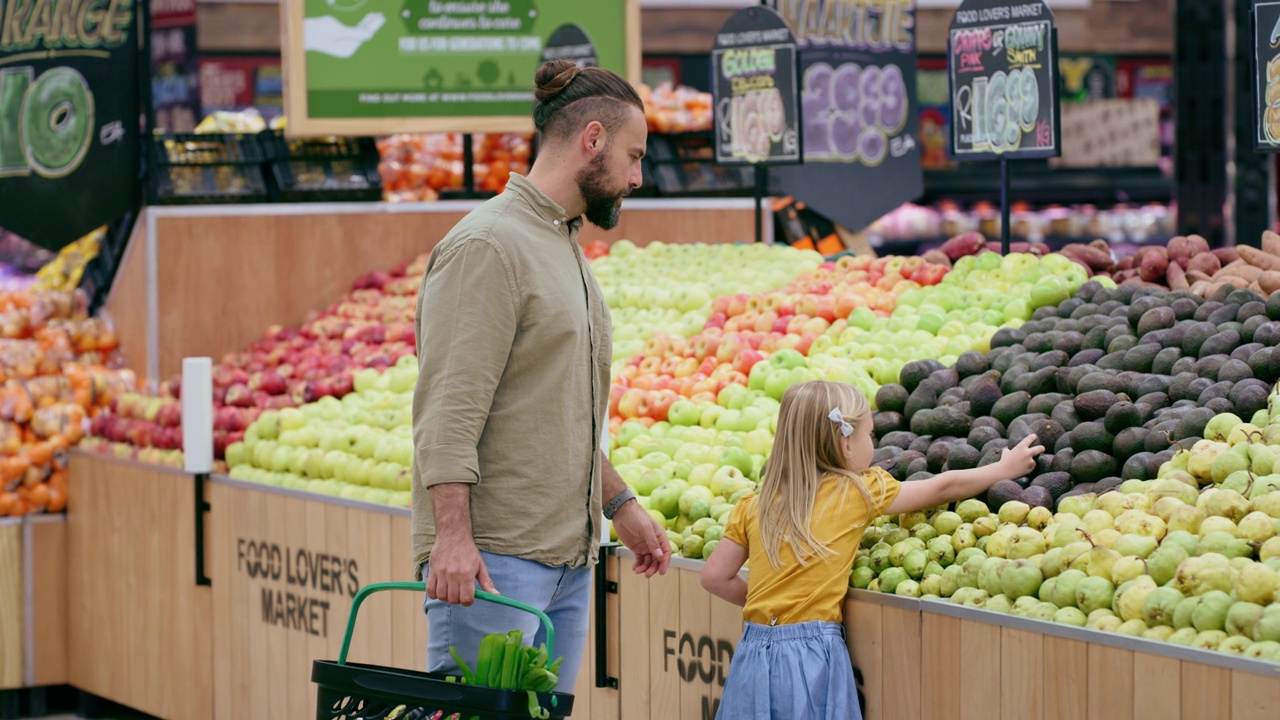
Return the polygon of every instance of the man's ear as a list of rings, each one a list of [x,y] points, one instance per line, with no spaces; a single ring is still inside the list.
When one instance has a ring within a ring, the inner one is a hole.
[[[586,125],[582,133],[581,137],[583,149],[588,155],[593,155],[604,148],[606,137],[606,131],[600,122],[593,120]]]

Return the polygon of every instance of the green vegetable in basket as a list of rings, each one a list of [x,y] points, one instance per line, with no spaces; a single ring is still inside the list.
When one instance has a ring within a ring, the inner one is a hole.
[[[514,630],[508,633],[498,633],[487,635],[481,640],[475,671],[468,666],[454,647],[449,648],[451,655],[462,674],[460,681],[464,684],[476,685],[511,691],[526,691],[529,695],[530,718],[544,719],[550,716],[549,711],[541,707],[537,694],[552,692],[558,683],[558,673],[563,657],[550,663],[545,643],[538,648],[523,645],[523,631]]]

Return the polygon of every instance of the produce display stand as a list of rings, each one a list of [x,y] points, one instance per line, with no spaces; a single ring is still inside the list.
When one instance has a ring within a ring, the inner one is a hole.
[[[105,309],[115,325],[128,365],[143,377],[165,379],[180,371],[183,356],[220,356],[260,338],[264,327],[297,324],[308,312],[326,306],[364,272],[393,267],[430,250],[477,201],[443,201],[429,203],[305,203],[291,204],[152,207],[145,209],[121,261]],[[627,200],[619,225],[608,233],[585,225],[579,241],[630,239],[640,246],[657,238],[671,243],[750,241],[755,232],[751,199],[636,199]]]
[[[66,515],[36,515],[0,520],[0,617],[5,619],[0,625],[0,716],[10,709],[8,703],[18,698],[14,692],[23,689],[41,689],[67,682],[67,622]]]

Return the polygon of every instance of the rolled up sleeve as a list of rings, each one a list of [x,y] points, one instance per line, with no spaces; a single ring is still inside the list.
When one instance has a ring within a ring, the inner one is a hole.
[[[413,433],[419,481],[425,488],[444,483],[476,484],[481,480],[477,447],[488,418],[494,394],[505,369],[519,321],[519,296],[512,270],[499,248],[483,238],[469,238],[442,252],[427,272],[418,298],[417,341],[419,372],[414,394]]]

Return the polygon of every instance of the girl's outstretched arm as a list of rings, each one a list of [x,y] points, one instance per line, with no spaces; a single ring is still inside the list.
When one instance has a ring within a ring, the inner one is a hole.
[[[747,582],[738,574],[748,558],[747,549],[733,541],[722,538],[719,542],[701,570],[700,579],[702,587],[723,600],[739,606],[745,605],[747,593]]]
[[[1031,445],[1036,439],[1036,435],[1030,435],[1014,447],[1003,450],[1001,460],[993,464],[976,468],[944,472],[931,478],[902,484],[896,497],[886,510],[886,514],[905,513],[971,497],[985,490],[1002,479],[1015,479],[1027,474],[1035,467],[1035,458],[1044,451],[1044,447]]]

